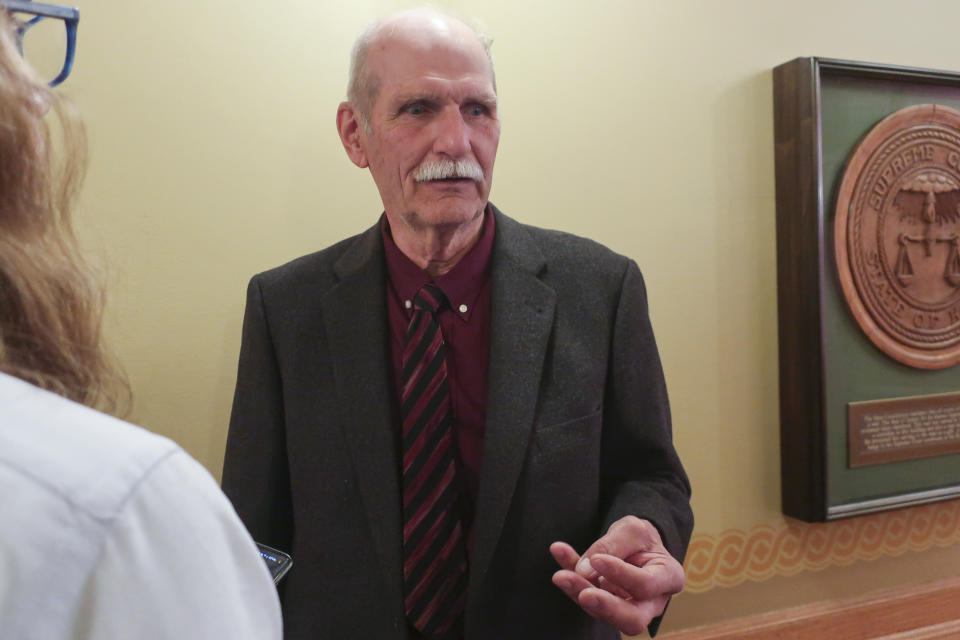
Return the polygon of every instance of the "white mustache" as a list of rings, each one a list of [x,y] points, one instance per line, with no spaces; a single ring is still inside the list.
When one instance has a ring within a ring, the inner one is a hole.
[[[482,167],[476,162],[472,160],[458,160],[442,159],[444,160],[429,161],[422,163],[415,171],[414,176],[415,182],[425,182],[453,178],[463,178],[472,180],[476,182],[483,182],[484,174]]]

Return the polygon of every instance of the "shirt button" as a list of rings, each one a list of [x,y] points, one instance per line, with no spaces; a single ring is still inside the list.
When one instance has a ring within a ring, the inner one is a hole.
[[[462,303],[459,307],[459,311],[462,313],[466,313],[468,310],[468,309],[467,305],[463,304]]]
[[[405,300],[404,303],[404,305],[406,309],[410,309],[412,306],[412,302],[409,300]]]

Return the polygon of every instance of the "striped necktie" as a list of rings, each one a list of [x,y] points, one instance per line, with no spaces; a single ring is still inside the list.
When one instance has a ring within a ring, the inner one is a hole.
[[[459,494],[456,479],[456,457],[452,426],[444,341],[435,314],[447,301],[442,291],[434,285],[428,284],[419,290],[413,301],[414,311],[406,334],[402,360],[402,394],[403,502],[404,524],[403,534],[405,607],[408,620],[427,638],[443,638],[456,624],[465,606],[467,579],[467,562],[464,531],[457,509]]]

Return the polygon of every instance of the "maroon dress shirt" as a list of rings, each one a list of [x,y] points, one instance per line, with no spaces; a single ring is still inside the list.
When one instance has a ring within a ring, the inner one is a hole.
[[[488,382],[490,338],[490,263],[494,237],[494,218],[488,207],[479,240],[461,260],[447,273],[434,280],[401,252],[392,239],[388,222],[384,214],[381,224],[388,274],[387,302],[395,393],[398,403],[401,395],[401,359],[405,334],[413,311],[407,303],[423,285],[432,282],[441,288],[451,304],[436,315],[447,347],[447,364],[455,440],[458,446],[459,464],[458,472],[470,505],[476,504],[482,458]],[[472,528],[472,508],[468,508],[464,515],[469,551]]]

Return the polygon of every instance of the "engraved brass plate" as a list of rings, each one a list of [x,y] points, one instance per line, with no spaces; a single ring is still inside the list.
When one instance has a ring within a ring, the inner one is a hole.
[[[849,450],[849,466],[854,467],[956,453],[960,453],[960,392],[935,395],[852,403],[848,404]]]
[[[840,283],[849,308],[868,338],[887,355],[906,365],[926,369],[942,369],[960,362],[960,112],[944,106],[929,104],[909,107],[895,112],[876,125],[857,146],[847,164],[838,194],[835,222],[835,251]]]

